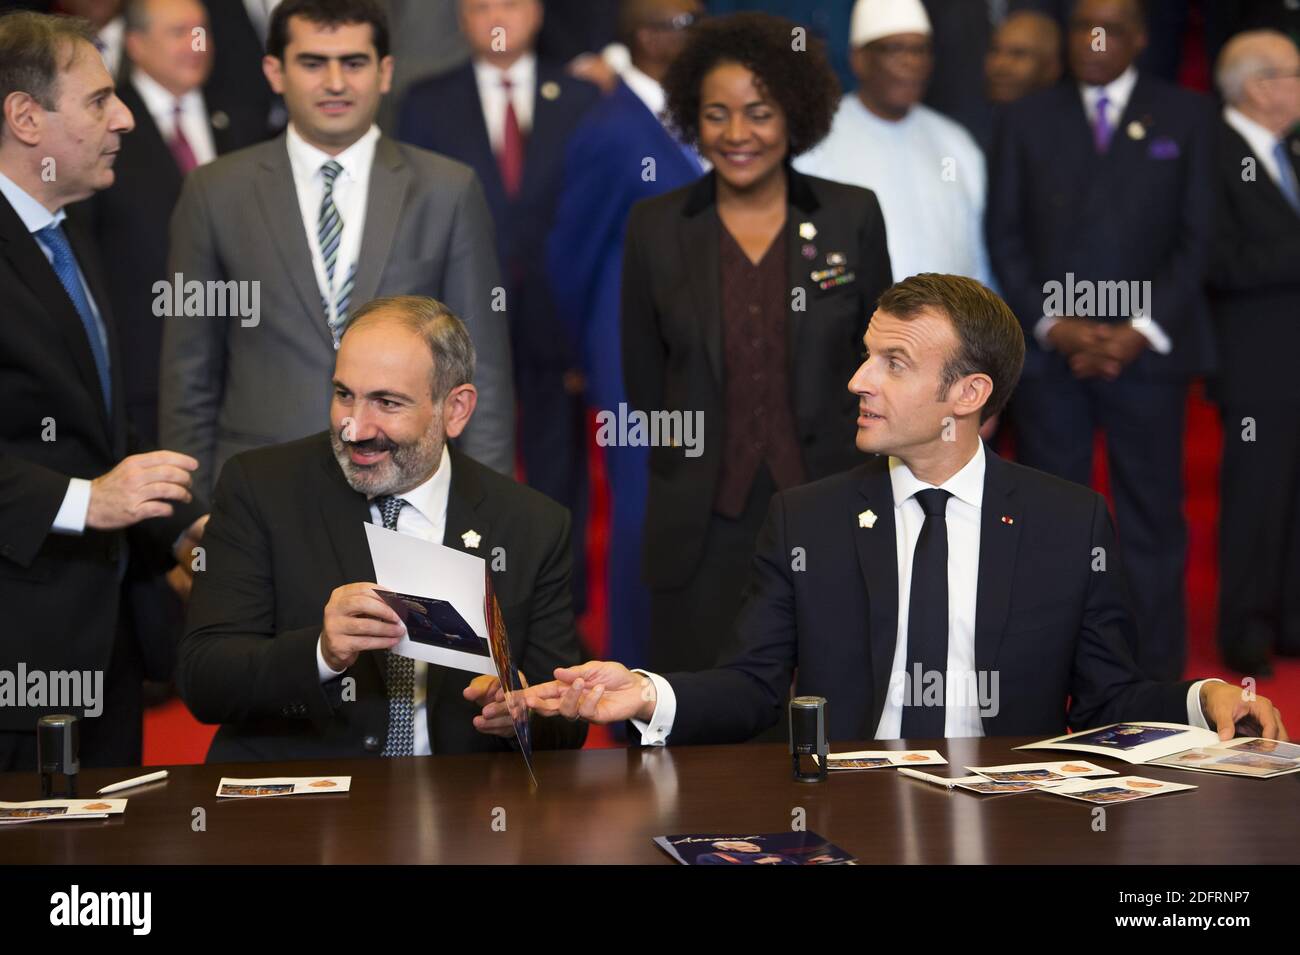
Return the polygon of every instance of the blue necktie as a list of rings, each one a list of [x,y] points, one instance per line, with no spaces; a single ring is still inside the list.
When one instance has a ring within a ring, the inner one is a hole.
[[[39,230],[36,235],[52,254],[52,267],[72,302],[85,329],[99,378],[106,408],[111,408],[110,367],[106,344],[102,336],[92,308],[83,286],[72,249],[60,225],[56,223]]]
[[[1278,164],[1279,180],[1279,187],[1290,204],[1296,211],[1300,213],[1300,188],[1297,184],[1297,178],[1289,156],[1286,140],[1279,140],[1274,147],[1274,154]]]

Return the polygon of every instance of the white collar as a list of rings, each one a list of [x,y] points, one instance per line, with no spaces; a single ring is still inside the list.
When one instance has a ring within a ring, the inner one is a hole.
[[[1283,140],[1261,124],[1231,105],[1224,107],[1223,119],[1244,138],[1251,149],[1258,157],[1273,159],[1276,145]]]
[[[333,158],[344,168],[342,174],[353,179],[360,179],[367,173],[373,161],[375,147],[380,135],[379,127],[373,124],[362,137],[334,157],[304,140],[290,121],[286,134],[286,144],[291,164],[300,178],[309,180],[319,172],[322,165]]]
[[[954,497],[977,509],[982,508],[982,501],[986,463],[983,441],[979,440],[975,454],[966,464],[939,487],[950,492]],[[911,470],[901,459],[891,456],[889,462],[891,484],[896,508],[900,506],[918,491],[935,487],[916,477]]]
[[[666,102],[666,95],[661,84],[635,66],[630,64],[621,74],[621,78],[632,91],[645,105],[650,112],[658,118],[665,108]]]
[[[1104,93],[1112,111],[1112,117],[1116,120],[1123,114],[1137,81],[1138,73],[1135,66],[1130,65],[1125,71],[1105,86],[1078,85],[1089,108],[1094,108],[1097,101]]]
[[[29,232],[33,234],[51,225],[57,225],[63,222],[66,217],[66,211],[62,208],[52,213],[42,204],[5,175],[0,172],[0,191],[4,196]]]
[[[150,114],[156,117],[172,117],[178,102],[184,112],[192,112],[196,105],[201,107],[203,103],[202,94],[198,88],[192,89],[178,98],[166,89],[156,80],[139,67],[132,69],[131,82],[139,94]]]
[[[407,492],[394,496],[399,497],[416,510],[432,523],[445,516],[451,483],[451,462],[447,447],[444,442],[441,459],[435,472],[429,479]]]
[[[502,78],[508,79],[514,88],[531,86],[535,76],[536,62],[536,55],[530,51],[518,57],[507,69],[503,70],[478,57],[473,60],[473,69],[479,86],[489,86],[500,88]]]

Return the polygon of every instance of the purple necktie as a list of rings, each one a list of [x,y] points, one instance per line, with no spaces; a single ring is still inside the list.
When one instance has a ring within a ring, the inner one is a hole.
[[[1105,154],[1108,150],[1113,131],[1107,116],[1107,108],[1110,102],[1104,92],[1095,103],[1095,116],[1093,126],[1094,144],[1098,154]]]

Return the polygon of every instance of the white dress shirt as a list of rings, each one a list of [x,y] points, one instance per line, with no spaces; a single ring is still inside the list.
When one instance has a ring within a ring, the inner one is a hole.
[[[116,79],[123,59],[125,36],[125,17],[120,15],[107,22],[99,31],[96,37],[95,45],[100,52],[106,69],[110,76]]]
[[[206,104],[201,91],[195,88],[178,99],[181,108],[180,128],[200,166],[210,162],[217,156]],[[137,68],[132,71],[131,82],[139,94],[165,142],[170,144],[175,135],[177,98],[141,69]]]
[[[949,638],[945,690],[960,697],[967,686],[979,684],[969,679],[975,670],[975,629],[979,560],[980,526],[986,459],[982,440],[966,465],[939,487],[950,492],[945,518],[948,534]],[[898,627],[889,688],[875,736],[879,740],[900,738],[907,655],[907,632],[912,558],[925,517],[915,492],[932,487],[916,477],[900,459],[889,457],[890,477],[894,497],[899,586]],[[641,745],[664,745],[670,736],[676,709],[675,695],[669,683],[657,674],[646,674],[656,686],[657,700],[650,722],[632,721],[642,735]],[[979,700],[948,697],[945,709],[945,737],[983,737]],[[1199,705],[1199,691],[1205,680],[1192,683],[1185,698],[1189,725],[1209,729]]]
[[[52,213],[42,204],[5,175],[0,172],[0,191],[36,241],[48,261],[53,262],[53,253],[35,233],[49,226],[63,223],[67,216],[64,208]],[[53,532],[77,535],[83,533],[91,496],[91,482],[85,479],[71,478],[64,499],[51,527]],[[85,296],[89,303],[104,352],[108,355],[107,331],[91,290],[78,263],[78,273]]]
[[[1089,128],[1095,128],[1100,101],[1104,93],[1107,100],[1105,110],[1111,133],[1111,148],[1118,137],[1129,135],[1127,130],[1118,127],[1137,81],[1138,75],[1136,68],[1130,65],[1120,76],[1104,86],[1090,86],[1082,84],[1078,86]],[[1145,315],[1133,322],[1133,327],[1145,337],[1154,352],[1167,356],[1172,350],[1172,342],[1160,325],[1156,323],[1150,315]],[[1053,350],[1047,334],[1062,317],[1045,315],[1037,321],[1033,330],[1035,339],[1044,351]]]
[[[1278,136],[1234,107],[1228,106],[1223,109],[1223,120],[1245,139],[1258,164],[1263,167],[1273,182],[1282,188],[1281,171],[1274,151],[1279,140]]]
[[[473,67],[480,101],[493,155],[500,154],[503,143],[507,96],[502,80],[507,80],[511,83],[510,98],[521,133],[526,136],[532,127],[534,99],[536,83],[536,56],[530,52],[522,55],[504,71],[480,59],[474,60]]]
[[[794,168],[806,174],[871,189],[877,196],[883,215],[892,270],[896,280],[923,272],[938,272],[968,276],[988,286],[993,281],[983,231],[987,179],[984,153],[964,127],[920,103],[897,122],[872,114],[855,92],[843,96],[828,136],[820,145],[794,161]]]
[[[437,471],[427,481],[408,492],[396,495],[407,502],[399,511],[396,528],[397,532],[441,544],[444,538],[447,505],[451,480],[451,463],[445,444]],[[428,663],[416,659],[414,670],[413,755],[432,755],[427,722],[427,683]],[[346,672],[332,669],[324,659],[320,639],[318,637],[317,656],[318,674],[323,684]],[[370,505],[371,521],[378,526],[384,526],[379,506],[372,501]]]
[[[296,191],[318,284],[331,327],[336,328],[336,342],[343,329],[338,327],[336,311],[336,289],[340,288],[359,260],[364,227],[371,170],[380,130],[374,125],[359,139],[336,156],[332,156],[305,141],[290,122],[286,136],[286,143]],[[328,278],[318,239],[319,214],[325,188],[322,166],[333,158],[343,167],[334,182],[333,199],[342,222],[342,229],[332,284]]]

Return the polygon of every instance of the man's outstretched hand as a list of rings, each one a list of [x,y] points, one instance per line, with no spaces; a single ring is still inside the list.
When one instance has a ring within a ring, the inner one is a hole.
[[[575,667],[557,668],[554,672],[555,680],[529,688],[524,695],[531,710],[547,716],[560,715],[570,720],[581,719],[591,723],[603,724],[634,719],[648,722],[654,714],[657,696],[653,682],[642,674],[633,672],[617,662],[592,661]]]

